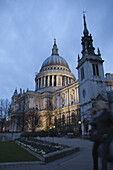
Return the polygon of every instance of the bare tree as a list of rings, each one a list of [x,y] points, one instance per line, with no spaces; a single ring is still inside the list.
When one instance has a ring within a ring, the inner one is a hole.
[[[3,117],[4,113],[4,100],[2,99],[0,99],[0,116]]]
[[[4,127],[5,129],[6,132],[7,121],[8,117],[8,112],[10,104],[9,100],[7,99],[3,100],[5,99],[0,99],[0,113],[1,121],[0,122],[1,126],[1,130],[2,132]]]
[[[24,114],[24,130],[26,131],[27,130],[31,130],[29,131],[35,132],[37,127],[40,127],[41,126],[41,122],[40,117],[37,110],[36,109],[32,109],[32,110],[27,112],[27,113]]]

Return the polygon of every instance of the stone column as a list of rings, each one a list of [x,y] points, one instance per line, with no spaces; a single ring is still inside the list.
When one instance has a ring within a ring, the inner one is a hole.
[[[48,86],[50,86],[50,75],[48,75]]]
[[[42,77],[40,77],[40,88],[42,88]]]
[[[71,78],[71,84],[73,80]]]
[[[62,76],[60,76],[60,80],[61,82],[60,83],[62,87]]]
[[[54,75],[52,75],[52,86],[54,86]]]
[[[68,85],[69,83],[69,76],[68,78]]]
[[[77,103],[77,88],[75,88],[75,103]]]
[[[66,85],[66,76],[65,78],[65,87]]]
[[[78,86],[76,90],[77,94],[77,104],[79,101],[79,97]]]
[[[44,88],[45,86],[45,80],[46,80],[44,75]]]

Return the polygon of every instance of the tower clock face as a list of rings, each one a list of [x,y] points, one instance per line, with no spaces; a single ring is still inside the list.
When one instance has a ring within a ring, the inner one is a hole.
[[[85,98],[86,94],[86,92],[84,88],[82,92],[83,98]]]

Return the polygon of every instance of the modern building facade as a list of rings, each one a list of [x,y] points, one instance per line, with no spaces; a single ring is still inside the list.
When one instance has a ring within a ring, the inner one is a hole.
[[[113,86],[113,74],[107,73],[105,78],[104,75],[103,62],[100,52],[99,48],[97,54],[95,54],[95,49],[93,46],[93,41],[92,37],[87,28],[85,16],[84,14],[84,28],[82,40],[82,57],[78,56],[78,63],[77,67],[78,71],[78,81],[72,73],[67,62],[63,57],[59,56],[56,40],[54,38],[54,44],[52,49],[52,53],[43,63],[41,68],[39,72],[35,77],[35,91],[30,91],[28,88],[26,92],[21,89],[19,94],[16,89],[12,97],[12,101],[9,113],[10,119],[10,131],[36,131],[44,129],[56,128],[60,130],[67,130],[71,131],[75,128],[80,132],[81,129],[83,134],[88,133],[90,128],[89,123],[90,115],[90,111],[96,101],[102,99],[109,103],[111,110],[113,110],[112,101],[112,97],[109,96],[112,94]]]

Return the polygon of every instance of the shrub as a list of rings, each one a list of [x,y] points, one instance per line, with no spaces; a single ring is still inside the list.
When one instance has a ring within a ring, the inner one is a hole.
[[[47,137],[48,136],[48,132],[43,130],[41,131],[39,131],[38,136],[41,137]]]
[[[38,132],[23,132],[21,135],[21,137],[37,137],[38,136]]]
[[[57,129],[53,128],[55,129],[50,129],[49,131],[49,135],[50,137],[54,137],[58,135],[58,133]]]

